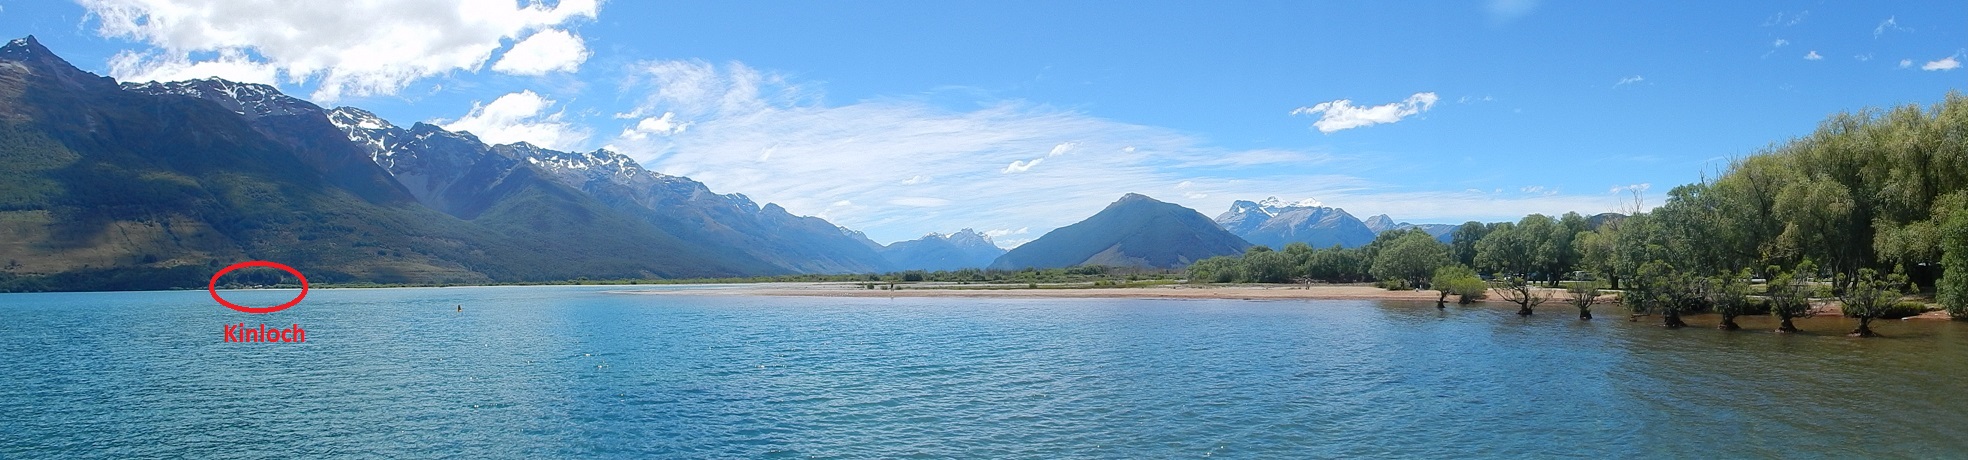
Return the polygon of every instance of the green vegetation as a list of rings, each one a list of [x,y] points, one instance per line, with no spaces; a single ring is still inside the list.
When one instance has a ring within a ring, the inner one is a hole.
[[[1467,305],[1482,296],[1487,286],[1472,268],[1462,265],[1456,264],[1442,266],[1436,269],[1430,281],[1430,286],[1441,294],[1436,307],[1442,308],[1450,294],[1458,296],[1458,304]]]
[[[1873,268],[1860,269],[1856,278],[1843,284],[1849,287],[1839,297],[1844,315],[1850,317],[1859,319],[1860,323],[1850,334],[1858,337],[1872,337],[1877,335],[1868,327],[1873,320],[1887,315],[1896,305],[1902,294],[1899,287],[1905,283],[1905,276],[1897,273],[1881,277]]]
[[[1810,314],[1810,298],[1838,298],[1850,316],[1861,319],[1860,335],[1870,334],[1869,320],[1909,310],[1898,306],[1903,288],[1931,286],[1939,304],[1957,319],[1968,319],[1968,97],[1952,93],[1930,109],[1914,105],[1833,115],[1813,133],[1736,160],[1716,177],[1672,189],[1661,206],[1648,210],[1637,198],[1624,216],[1586,218],[1572,212],[1556,218],[1534,214],[1515,222],[1462,224],[1453,231],[1447,245],[1428,246],[1400,231],[1384,233],[1363,249],[1322,249],[1325,259],[1288,259],[1286,279],[1297,277],[1330,282],[1377,280],[1387,287],[1422,286],[1439,267],[1463,264],[1491,274],[1492,290],[1529,314],[1542,295],[1532,281],[1555,287],[1567,279],[1602,282],[1635,315],[1660,314],[1665,327],[1684,327],[1683,315],[1711,311],[1722,314],[1724,329],[1735,329],[1734,318],[1766,309],[1782,321],[1779,331],[1796,331],[1791,319]],[[1217,258],[1198,262],[1191,272],[1193,282],[1274,282],[1271,269],[1256,270],[1243,259]],[[1770,279],[1756,298],[1756,279]]]

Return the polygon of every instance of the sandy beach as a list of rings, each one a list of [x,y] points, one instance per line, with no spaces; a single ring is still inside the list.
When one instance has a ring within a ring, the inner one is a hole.
[[[1273,300],[1296,299],[1350,299],[1434,301],[1439,297],[1434,291],[1390,291],[1367,285],[1314,285],[1310,287],[1279,285],[1167,285],[1143,287],[1058,287],[1050,286],[1034,289],[1019,285],[963,285],[948,283],[921,283],[901,285],[895,290],[867,289],[858,283],[762,283],[757,284],[720,286],[716,288],[681,290],[624,290],[619,292],[649,295],[752,295],[775,296],[870,297],[971,297],[994,298],[1141,298]]]
[[[1028,288],[1021,285],[999,285],[940,283],[899,284],[897,290],[867,289],[860,283],[776,283],[736,284],[685,290],[639,290],[627,289],[615,292],[640,295],[805,296],[822,297],[872,297],[1072,298],[1225,299],[1248,300],[1385,300],[1435,302],[1438,298],[1436,291],[1428,290],[1391,291],[1364,284],[1268,285],[1195,285],[1181,284],[1135,287],[1044,286],[1040,288]],[[1814,310],[1810,316],[1839,316],[1837,302],[1813,301]],[[1565,309],[1569,293],[1551,292],[1552,298],[1539,309]],[[1907,319],[1944,320],[1951,319],[1945,311],[1931,311]],[[1494,306],[1516,307],[1493,296],[1476,302]],[[1611,305],[1611,298],[1604,298],[1596,309]]]

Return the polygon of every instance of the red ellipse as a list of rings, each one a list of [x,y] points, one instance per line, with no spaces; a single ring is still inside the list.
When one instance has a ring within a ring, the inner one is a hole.
[[[237,311],[254,314],[261,314],[274,312],[286,309],[300,303],[305,297],[309,288],[309,283],[303,274],[295,269],[286,265],[269,261],[249,261],[233,264],[223,269],[214,274],[208,287],[208,291],[217,302],[226,307]],[[283,270],[293,275],[300,280],[302,286],[300,294],[289,302],[275,306],[255,308],[238,305],[227,301],[216,293],[216,283],[222,275],[234,270],[248,267],[265,267]]]

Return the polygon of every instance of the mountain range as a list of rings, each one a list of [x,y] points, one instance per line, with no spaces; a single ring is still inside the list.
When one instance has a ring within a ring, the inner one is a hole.
[[[1012,249],[992,263],[991,268],[1000,269],[1049,268],[1079,265],[1100,265],[1157,268],[1177,268],[1208,257],[1242,254],[1251,244],[1221,227],[1195,210],[1137,194],[1129,193],[1087,219],[1049,232],[1034,240]]]
[[[1413,228],[1419,229],[1440,241],[1449,242],[1452,238],[1451,233],[1460,225],[1452,224],[1414,224],[1406,222],[1396,222],[1385,213],[1367,218],[1363,223],[1376,234],[1394,230],[1403,230]]]
[[[487,145],[470,134],[419,123],[405,130],[356,107],[328,110],[265,86],[213,79],[123,84],[77,69],[28,36],[0,46],[0,231],[1,281],[22,289],[142,289],[198,286],[223,263],[246,259],[278,260],[300,269],[314,282],[476,282],[637,277],[665,278],[888,271],[880,244],[821,219],[793,215],[775,204],[758,205],[742,195],[712,193],[703,183],[655,173],[614,152],[559,152],[525,144]]]
[[[986,267],[1007,251],[995,245],[988,236],[968,228],[948,235],[932,233],[918,239],[893,243],[882,249],[882,254],[892,268],[898,270],[920,270],[931,271]]]
[[[1396,223],[1386,214],[1373,216],[1363,221],[1340,208],[1322,206],[1318,201],[1309,199],[1287,204],[1275,196],[1257,201],[1237,200],[1228,210],[1217,217],[1214,221],[1226,230],[1251,242],[1279,249],[1290,243],[1302,242],[1316,248],[1336,246],[1351,248],[1364,246],[1372,242],[1378,234],[1391,230],[1418,228],[1447,243],[1457,225]]]
[[[472,134],[421,122],[403,128],[359,107],[324,108],[266,85],[212,79],[124,84],[74,68],[29,36],[0,46],[0,259],[0,290],[98,290],[200,287],[217,268],[241,260],[276,260],[304,271],[312,282],[438,283],[524,282],[586,278],[677,278],[984,268],[1014,269],[1098,265],[1176,268],[1206,257],[1239,254],[1253,243],[1279,247],[1291,242],[1357,247],[1372,241],[1378,231],[1417,226],[1445,238],[1450,226],[1397,224],[1383,214],[1363,222],[1342,210],[1313,202],[1239,201],[1213,221],[1189,208],[1130,193],[1092,216],[1008,251],[971,228],[883,246],[852,230],[735,193],[721,194],[692,179],[649,171],[627,156],[612,151],[565,152],[525,143],[490,145]]]

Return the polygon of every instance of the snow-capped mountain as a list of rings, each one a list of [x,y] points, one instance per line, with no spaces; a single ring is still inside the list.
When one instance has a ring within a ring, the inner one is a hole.
[[[481,208],[458,206],[457,197],[472,195],[449,192],[462,182],[472,189],[485,188],[477,183],[509,176],[511,170],[522,168],[539,177],[579,191],[611,207],[629,212],[687,241],[740,252],[789,271],[809,273],[876,272],[888,268],[877,244],[860,234],[814,217],[796,216],[774,203],[761,206],[743,194],[718,194],[694,179],[651,172],[628,156],[607,150],[564,152],[522,143],[488,146],[468,132],[453,132],[420,122],[407,132],[368,112],[347,107],[332,110],[329,118],[352,142],[366,147],[377,164],[386,166],[414,195],[438,208],[463,212]]]
[[[876,242],[815,217],[797,216],[772,203],[762,206],[741,194],[718,194],[693,179],[650,172],[625,155],[608,151],[564,152],[522,143],[490,146],[469,132],[455,132],[421,122],[404,129],[368,111],[347,106],[326,110],[304,100],[287,96],[270,86],[211,79],[163,83],[155,82],[123,85],[130,92],[191,97],[212,102],[245,118],[261,131],[315,153],[305,158],[332,176],[369,184],[367,188],[381,190],[379,200],[402,196],[461,219],[476,219],[485,213],[513,209],[523,197],[544,194],[573,207],[604,206],[630,215],[669,235],[710,251],[743,258],[784,271],[814,273],[875,272],[887,269]],[[524,206],[540,206],[540,201],[528,201]]]
[[[253,83],[244,83],[215,78],[167,82],[121,83],[125,90],[154,95],[173,94],[193,97],[212,101],[229,110],[251,119],[269,116],[298,115],[323,112],[320,107],[304,100],[287,96],[271,86]]]
[[[8,255],[28,271],[43,274],[61,290],[163,289],[203,286],[216,261],[260,259],[287,263],[319,282],[460,283],[570,279],[576,277],[677,277],[732,276],[786,272],[757,260],[713,253],[607,207],[575,190],[533,177],[530,169],[513,169],[480,195],[489,198],[493,209],[475,218],[458,218],[424,205],[313,104],[281,95],[270,87],[213,80],[119,85],[116,81],[77,69],[29,37],[0,46],[0,120],[30,120],[10,125],[23,139],[46,139],[61,147],[17,149],[7,153],[27,159],[30,167],[0,176],[0,190],[72,190],[72,194],[14,194],[13,210],[59,210],[41,221],[0,219],[0,230],[18,250]],[[74,165],[79,169],[36,168],[37,164]]]
[[[988,236],[967,228],[952,234],[930,233],[916,240],[900,241],[887,246],[882,253],[895,270],[955,270],[965,268],[984,268],[1007,251],[997,246]]]
[[[1256,202],[1244,200],[1235,201],[1230,209],[1215,219],[1219,226],[1255,244],[1267,245],[1279,249],[1292,242],[1304,242],[1314,247],[1326,247],[1334,245],[1357,247],[1371,242],[1376,234],[1356,218],[1339,208],[1321,206],[1320,202],[1310,198],[1288,203],[1273,196]]]

